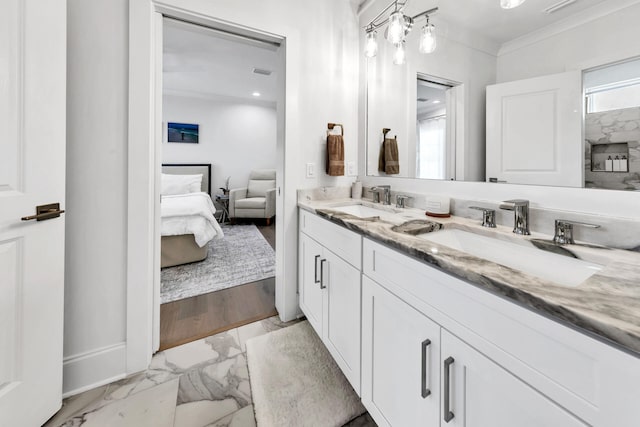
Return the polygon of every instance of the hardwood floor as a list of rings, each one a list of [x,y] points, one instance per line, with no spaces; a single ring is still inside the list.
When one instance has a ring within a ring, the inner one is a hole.
[[[160,351],[170,348],[276,315],[275,302],[275,277],[259,281],[172,302],[160,305]],[[275,223],[267,226],[260,222],[255,225],[275,250]]]

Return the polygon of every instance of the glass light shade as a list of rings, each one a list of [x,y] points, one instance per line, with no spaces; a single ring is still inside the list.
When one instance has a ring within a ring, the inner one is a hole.
[[[400,43],[404,39],[405,25],[405,18],[404,14],[400,11],[395,11],[390,15],[389,20],[386,37],[389,42],[395,44]]]
[[[434,24],[427,23],[422,29],[419,45],[419,52],[426,54],[431,53],[436,50],[437,43]]]
[[[394,53],[393,56],[393,63],[396,65],[401,65],[405,64],[406,60],[406,54],[405,50],[404,43],[401,42],[396,44],[396,48]]]
[[[519,6],[525,2],[527,0],[500,0],[500,4],[503,9],[511,9]]]
[[[376,31],[370,31],[366,33],[365,52],[365,56],[369,58],[375,57],[377,53],[378,49],[377,39],[377,35]]]

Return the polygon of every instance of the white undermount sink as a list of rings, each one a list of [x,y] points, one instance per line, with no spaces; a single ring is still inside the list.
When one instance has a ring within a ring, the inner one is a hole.
[[[416,236],[422,239],[460,251],[522,272],[526,274],[550,281],[562,286],[576,287],[603,268],[601,265],[538,249],[527,240],[516,243],[502,240],[457,229],[444,229],[437,231],[423,234]]]

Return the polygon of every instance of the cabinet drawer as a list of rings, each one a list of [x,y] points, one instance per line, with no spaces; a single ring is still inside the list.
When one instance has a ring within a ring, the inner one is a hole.
[[[638,366],[630,357],[584,335],[484,290],[447,274],[401,253],[383,246],[368,239],[363,240],[363,273],[371,278],[444,327],[450,330],[520,378],[570,410],[596,425],[601,407],[611,404],[608,388],[602,386],[606,383],[624,382],[624,368],[617,365],[623,361]]]
[[[299,221],[300,230],[337,255],[359,270],[361,270],[362,237],[358,234],[307,211],[300,210]]]

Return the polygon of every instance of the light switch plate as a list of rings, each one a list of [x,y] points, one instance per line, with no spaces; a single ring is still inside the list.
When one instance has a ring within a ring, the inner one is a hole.
[[[355,176],[356,174],[356,169],[355,162],[351,161],[349,162],[347,162],[347,175],[350,176]]]
[[[307,163],[306,166],[306,178],[313,178],[316,176],[315,167],[315,163]]]

